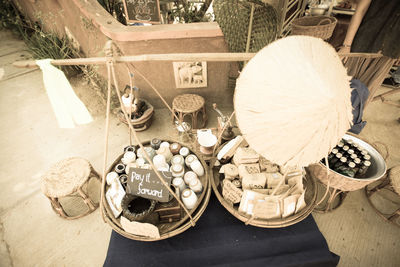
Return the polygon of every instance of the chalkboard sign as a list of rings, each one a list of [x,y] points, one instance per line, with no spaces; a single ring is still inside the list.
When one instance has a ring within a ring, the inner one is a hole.
[[[126,17],[128,22],[138,22],[156,24],[160,24],[160,13],[159,0],[123,0],[125,11]]]
[[[143,198],[152,199],[162,202],[169,202],[169,192],[167,188],[163,185],[154,171],[149,169],[130,168],[128,177],[127,184],[131,192],[131,194],[143,197]],[[165,171],[159,171],[165,182],[170,186],[172,178],[171,172]]]

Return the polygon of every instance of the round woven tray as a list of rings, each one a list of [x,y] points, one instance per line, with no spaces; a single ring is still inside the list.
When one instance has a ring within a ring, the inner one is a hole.
[[[294,19],[291,25],[291,35],[304,35],[316,37],[321,38],[325,40],[331,37],[335,27],[337,23],[337,19],[333,17],[325,16],[307,16],[295,19]]]
[[[102,212],[105,220],[112,228],[116,232],[125,237],[133,240],[144,241],[156,241],[166,239],[181,233],[193,226],[186,212],[180,221],[169,223],[161,223],[157,225],[160,233],[160,238],[153,238],[135,235],[127,232],[123,229],[119,218],[115,218],[110,207],[105,197],[105,193],[109,187],[106,183],[103,189],[102,206]],[[207,166],[203,159],[193,151],[189,151],[197,156],[202,164],[205,171],[205,174],[199,178],[204,188],[195,207],[189,211],[194,221],[196,223],[205,210],[208,204],[211,193],[211,186],[209,182],[209,174]],[[114,169],[115,165],[119,163],[123,155],[120,155],[113,163],[108,170],[107,173]],[[148,142],[143,142],[144,146],[151,144]],[[163,139],[163,141],[176,142],[174,141]]]
[[[210,163],[210,179],[212,188],[220,203],[234,216],[238,219],[244,222],[254,226],[265,228],[277,228],[286,227],[297,223],[305,219],[314,209],[317,196],[316,183],[314,179],[310,175],[306,175],[303,179],[303,182],[306,189],[305,193],[305,197],[306,207],[304,208],[296,214],[293,215],[286,218],[265,220],[266,219],[253,219],[249,221],[250,217],[240,214],[238,210],[238,205],[233,205],[224,199],[222,195],[222,183],[223,177],[220,177],[219,171],[219,167],[214,166],[216,159],[214,157]],[[216,151],[218,152],[224,146],[222,146]]]

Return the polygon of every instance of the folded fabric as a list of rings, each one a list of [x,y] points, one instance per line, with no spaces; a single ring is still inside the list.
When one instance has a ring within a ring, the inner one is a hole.
[[[362,120],[364,106],[366,101],[367,101],[369,94],[369,90],[362,82],[358,80],[353,78],[351,81],[350,87],[353,89],[351,93],[351,101],[353,108],[353,124],[349,131],[356,134],[359,134],[365,126],[367,122]]]
[[[44,85],[52,107],[60,128],[74,128],[76,124],[86,124],[93,121],[92,117],[85,106],[79,98],[78,98],[68,80],[62,71],[57,68],[50,63],[51,59],[46,59],[42,60],[37,60],[36,64],[42,69]]]

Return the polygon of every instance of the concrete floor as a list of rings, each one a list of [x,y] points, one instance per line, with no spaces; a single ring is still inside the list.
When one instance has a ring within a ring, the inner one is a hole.
[[[99,98],[82,79],[72,79],[71,81],[77,93],[86,104],[94,117],[94,122],[74,129],[59,129],[43,86],[41,70],[18,69],[12,68],[11,63],[22,58],[30,58],[25,45],[7,32],[0,32],[0,116],[1,124],[0,133],[1,161],[0,176],[0,266],[101,266],[106,256],[111,229],[107,224],[103,223],[99,210],[78,220],[66,221],[55,215],[47,200],[40,191],[40,178],[43,172],[57,161],[72,156],[78,156],[88,159],[97,171],[101,172],[103,164],[104,122],[103,107]],[[332,251],[342,256],[339,266],[400,266],[400,228],[385,222],[377,216],[366,201],[361,190],[349,194],[341,208],[327,214],[313,214]],[[400,125],[396,120],[400,115],[400,109],[379,103],[372,103],[366,111],[365,118],[368,123],[362,135],[373,141],[380,140],[390,146],[389,167],[400,163]],[[139,134],[141,140],[148,140],[154,137],[172,137],[176,135],[167,110],[156,110],[153,124],[150,129]],[[109,165],[128,142],[127,127],[121,123],[113,116],[110,123],[109,156]],[[209,108],[210,127],[215,125],[215,114]],[[392,96],[392,100],[399,101],[400,96]]]

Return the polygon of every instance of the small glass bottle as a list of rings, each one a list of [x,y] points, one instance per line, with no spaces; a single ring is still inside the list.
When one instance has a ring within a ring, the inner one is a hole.
[[[364,161],[360,168],[359,169],[356,175],[357,177],[361,177],[360,178],[365,176],[366,172],[367,172],[369,167],[371,164],[371,162],[369,161]]]
[[[341,156],[340,161],[336,162],[334,166],[333,165],[335,171],[337,169],[341,166],[345,166],[347,161],[347,158],[346,157],[342,157]]]
[[[343,155],[339,152],[338,152],[335,157],[334,156],[330,162],[329,160],[329,165],[332,166],[337,162],[339,161],[342,156]]]
[[[334,148],[333,148],[331,152],[328,156],[328,161],[329,161],[334,157],[335,157],[338,152],[338,149]]]

